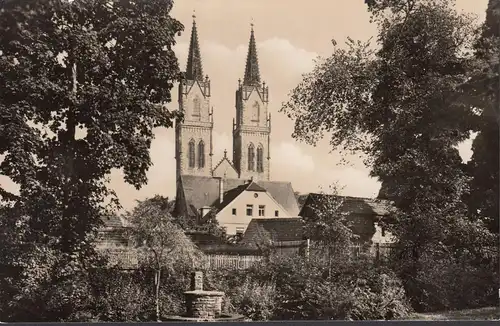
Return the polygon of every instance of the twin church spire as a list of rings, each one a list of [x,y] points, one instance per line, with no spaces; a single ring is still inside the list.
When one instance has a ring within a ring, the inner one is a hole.
[[[268,112],[268,87],[261,81],[254,28],[252,23],[245,68],[243,82],[239,81],[235,96],[235,119],[233,123],[233,157],[231,162],[226,155],[213,169],[212,165],[213,131],[213,110],[210,106],[210,81],[208,76],[204,77],[197,25],[194,14],[186,70],[179,87],[179,107],[184,115],[184,120],[176,126],[176,146],[177,176],[188,175],[268,180],[270,176],[269,150],[270,146],[270,122]],[[223,161],[227,162],[221,165]]]
[[[193,14],[193,19],[191,35],[190,39],[188,56],[185,77],[188,80],[204,81],[202,61],[195,15]],[[261,82],[259,65],[258,61],[257,50],[254,32],[253,23],[251,25],[251,33],[249,42],[246,62],[243,83],[246,86],[260,86]]]
[[[256,43],[254,34],[253,23],[251,25],[251,32],[249,44],[248,49],[246,64],[244,77],[243,84],[249,86],[260,86],[260,74],[257,53]]]
[[[202,81],[204,77],[203,74],[202,62],[201,57],[201,53],[199,44],[197,28],[195,19],[196,17],[193,13],[193,20],[191,36],[190,41],[188,58],[186,71],[185,78],[189,80],[195,80]]]

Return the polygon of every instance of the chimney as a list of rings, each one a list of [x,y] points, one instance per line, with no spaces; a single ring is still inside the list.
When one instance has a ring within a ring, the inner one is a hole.
[[[219,199],[220,203],[222,203],[224,198],[224,189],[223,178],[219,178]]]

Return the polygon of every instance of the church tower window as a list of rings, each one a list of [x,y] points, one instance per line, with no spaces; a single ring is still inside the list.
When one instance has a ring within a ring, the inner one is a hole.
[[[189,143],[188,156],[188,161],[190,169],[195,167],[195,144],[194,140],[191,140]]]
[[[254,167],[255,153],[254,145],[253,144],[249,144],[251,145],[248,148],[248,170],[250,171],[254,171]]]
[[[257,149],[257,172],[263,172],[263,148],[260,144]]]
[[[259,121],[260,113],[260,106],[258,102],[256,100],[252,108],[252,121],[257,122]]]
[[[193,100],[193,117],[194,117],[199,120],[201,117],[201,102],[199,97],[197,95]]]
[[[201,139],[198,145],[198,167],[200,168],[204,168],[205,166],[205,146],[203,141]]]

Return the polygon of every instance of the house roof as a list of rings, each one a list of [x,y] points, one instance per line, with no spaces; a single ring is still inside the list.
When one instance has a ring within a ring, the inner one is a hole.
[[[178,196],[178,198],[184,197],[186,202],[187,206],[191,205],[199,209],[204,206],[214,206],[218,205],[219,197],[219,184],[222,179],[223,184],[224,194],[223,203],[227,200],[236,198],[241,192],[245,190],[248,184],[248,180],[243,179],[223,178],[225,179],[202,176],[182,175],[180,184],[183,189],[183,196]],[[265,190],[291,215],[297,215],[299,210],[292,186],[290,182],[270,181],[258,181],[258,186]],[[237,187],[244,186],[241,188]]]
[[[253,181],[251,181],[248,185],[245,190],[249,191],[262,192],[266,192],[266,190]]]
[[[274,242],[299,241],[303,240],[303,225],[302,218],[299,217],[295,218],[272,218],[252,219],[245,232],[242,243],[250,243],[256,241],[261,236],[266,236]]]
[[[108,215],[103,217],[102,220],[104,224],[103,227],[106,228],[119,228],[124,227],[124,223],[123,222],[118,215],[114,214],[110,214]]]
[[[390,201],[380,199],[376,199],[357,197],[341,196],[325,194],[311,193],[307,196],[299,214],[300,216],[304,216],[307,210],[311,209],[312,205],[319,203],[329,197],[341,199],[343,200],[342,210],[347,213],[374,215],[375,216],[384,216],[389,215],[391,211],[394,208]]]

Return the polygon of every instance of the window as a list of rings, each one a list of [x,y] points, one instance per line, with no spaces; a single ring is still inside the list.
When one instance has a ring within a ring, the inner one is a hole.
[[[252,108],[252,121],[257,122],[259,121],[260,113],[260,106],[258,102],[256,101],[255,101]]]
[[[257,172],[263,172],[263,148],[260,144],[259,147],[257,149]]]
[[[232,215],[236,215],[237,213],[237,212],[236,208],[233,208],[232,211]]]
[[[194,140],[191,140],[189,143],[188,156],[188,161],[190,169],[195,167],[195,144]]]
[[[263,205],[259,205],[259,216],[263,217],[264,215],[265,217],[265,206]]]
[[[201,104],[200,100],[198,96],[196,96],[193,101],[193,117],[195,117],[199,119],[201,115]]]
[[[253,205],[247,205],[246,208],[246,215],[249,216],[253,216]]]
[[[201,140],[198,145],[198,167],[200,168],[204,168],[205,166],[205,161],[204,146],[204,142]]]
[[[385,237],[385,230],[382,226],[381,231],[382,238],[383,237]]]
[[[248,170],[250,171],[254,171],[254,161],[255,157],[254,146],[253,144],[250,144],[248,148]]]
[[[275,217],[278,217],[279,215],[279,211],[277,210],[275,210]]]

